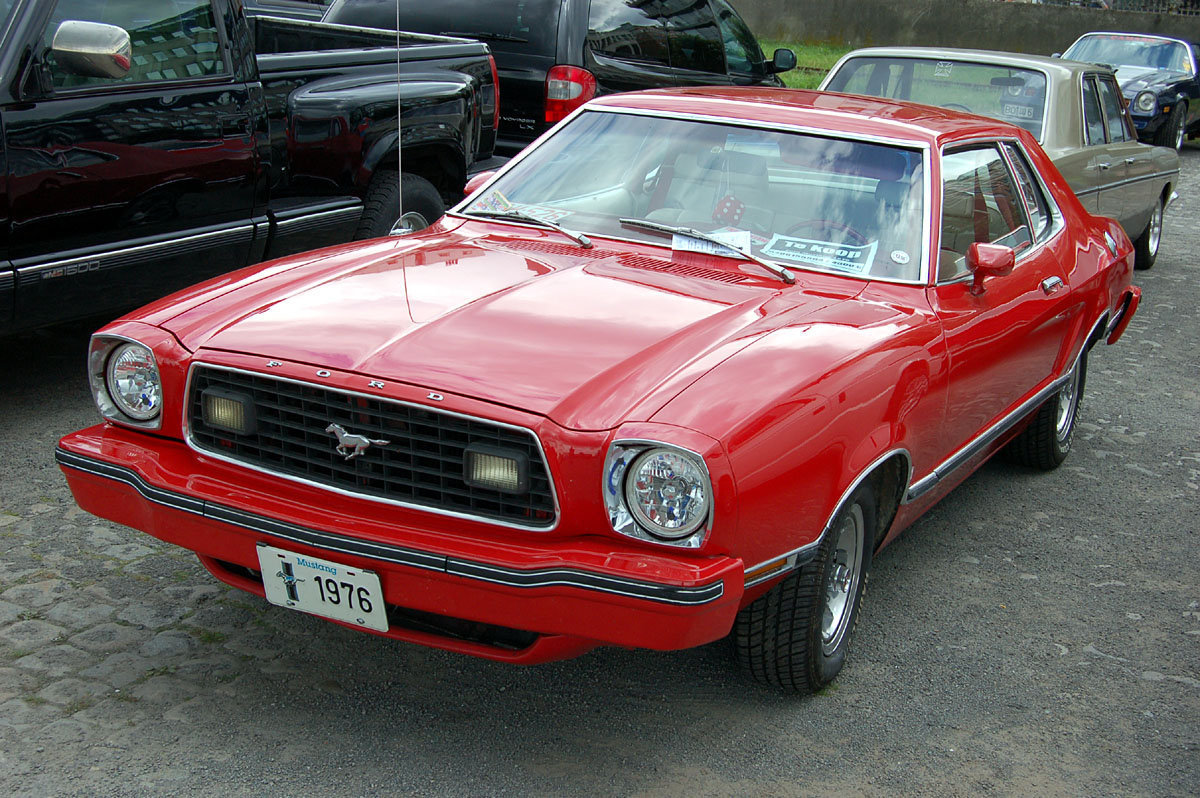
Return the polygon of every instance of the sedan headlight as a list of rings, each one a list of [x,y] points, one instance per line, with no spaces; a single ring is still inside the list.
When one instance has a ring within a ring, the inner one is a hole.
[[[607,458],[604,489],[605,499],[613,529],[619,533],[644,540],[693,548],[703,543],[712,504],[712,489],[707,467],[699,454],[664,445],[621,442],[613,445]]]
[[[156,360],[152,350],[139,342],[123,338],[97,335],[93,337],[89,357],[89,378],[94,398],[101,415],[110,420],[138,427],[155,429],[160,426],[162,394],[161,380]]]
[[[1150,91],[1143,91],[1136,96],[1133,105],[1135,110],[1141,113],[1152,114],[1155,110],[1157,102],[1156,95]]]

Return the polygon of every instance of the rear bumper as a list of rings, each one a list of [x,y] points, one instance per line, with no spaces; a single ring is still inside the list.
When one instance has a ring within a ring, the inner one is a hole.
[[[205,460],[180,443],[111,427],[98,426],[65,436],[55,454],[79,506],[89,512],[194,551],[213,574],[233,586],[264,596],[256,551],[258,542],[376,572],[397,620],[411,610],[446,623],[393,624],[385,636],[499,660],[532,663],[573,656],[601,644],[671,650],[696,646],[721,638],[730,630],[743,593],[743,563],[734,557],[668,558],[598,536],[485,541],[348,514],[321,490],[282,484],[267,477]],[[523,632],[528,646],[498,645],[458,631],[473,624]],[[430,515],[427,522],[434,527],[443,520]]]

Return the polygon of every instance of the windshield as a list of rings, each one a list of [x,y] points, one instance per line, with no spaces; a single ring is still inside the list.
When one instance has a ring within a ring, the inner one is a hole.
[[[335,0],[325,14],[324,22],[396,30],[396,2],[400,3],[400,25],[403,30],[421,33],[460,36],[483,40],[492,50],[551,56],[555,54],[561,0],[492,0],[483,4],[477,0],[441,0],[432,4],[415,0]]]
[[[979,114],[1022,126],[1040,140],[1043,126],[1047,82],[1044,74],[1038,71],[988,64],[930,58],[856,57],[846,61],[830,79],[827,90],[909,101]]]
[[[1131,66],[1192,74],[1193,70],[1187,47],[1180,43],[1157,38],[1131,35],[1089,35],[1080,39],[1063,54],[1065,58],[1081,61],[1106,64],[1114,67]]]
[[[698,230],[785,267],[909,281],[921,280],[923,212],[923,164],[921,151],[877,144],[708,122],[594,111],[581,114],[509,171],[466,207],[464,212],[499,213],[512,208],[585,234],[634,239],[691,251],[713,252],[712,245],[682,236],[672,238],[620,221],[624,218]]]

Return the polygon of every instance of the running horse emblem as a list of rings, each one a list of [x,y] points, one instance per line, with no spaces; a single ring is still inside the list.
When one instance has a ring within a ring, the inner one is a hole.
[[[347,461],[361,455],[372,445],[381,446],[389,445],[390,441],[386,440],[370,439],[362,435],[348,433],[344,428],[334,422],[325,428],[325,432],[335,435],[338,441],[336,448],[337,453],[343,455]]]

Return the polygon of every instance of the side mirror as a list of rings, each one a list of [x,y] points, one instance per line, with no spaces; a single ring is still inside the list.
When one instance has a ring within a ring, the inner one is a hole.
[[[1062,53],[1058,52],[1056,52],[1051,55],[1051,58],[1060,58],[1062,57]]]
[[[1009,246],[976,242],[971,244],[967,253],[967,264],[974,276],[971,291],[975,296],[984,293],[983,282],[985,278],[1006,275],[1012,272],[1015,265],[1015,250]]]
[[[495,170],[490,170],[477,173],[471,176],[464,188],[464,196],[469,196],[472,194],[495,175]]]
[[[768,72],[774,74],[789,71],[795,68],[797,64],[797,59],[795,53],[789,49],[780,48],[775,50],[771,61],[768,65]]]
[[[128,32],[120,27],[103,23],[75,20],[65,20],[58,26],[52,39],[51,50],[58,64],[71,73],[85,77],[118,79],[126,76],[131,68],[131,44]]]

